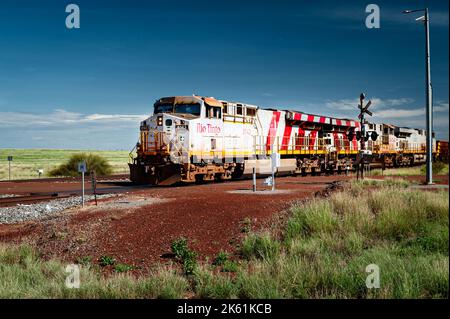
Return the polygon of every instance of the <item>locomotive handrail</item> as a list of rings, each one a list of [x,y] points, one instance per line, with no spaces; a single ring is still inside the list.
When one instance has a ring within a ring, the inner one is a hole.
[[[144,153],[161,153],[168,154],[170,151],[169,140],[165,138],[168,136],[165,132],[151,131],[141,131],[141,135],[140,137],[141,141],[140,146],[140,151]]]
[[[273,136],[273,147],[267,144],[267,136],[254,136],[253,147],[251,147],[255,155],[268,155],[274,152],[280,152],[287,155],[306,154],[314,155],[315,154],[333,153],[344,154],[351,154],[359,151],[359,140],[355,148],[354,140],[350,141],[345,137],[334,138],[334,143],[330,144],[326,142],[327,138],[320,138],[312,136],[297,136],[286,139],[280,136]],[[169,155],[171,150],[169,136],[166,132],[154,131],[141,131],[140,143],[136,149],[140,152],[157,155],[156,154]],[[425,145],[422,143],[408,143],[398,146],[392,143],[385,144],[383,140],[373,141],[369,140],[366,145],[366,149],[376,154],[391,153],[397,152],[400,153],[425,153]],[[232,152],[233,155],[244,152],[248,152],[246,147],[242,148],[238,147],[232,150],[199,150],[200,154],[214,155],[223,153],[224,157],[226,152]],[[130,153],[130,158],[133,150]]]
[[[132,149],[130,150],[129,155],[129,163],[132,163],[133,161],[133,151],[136,150],[137,150],[137,146],[139,143],[140,142],[136,143]]]

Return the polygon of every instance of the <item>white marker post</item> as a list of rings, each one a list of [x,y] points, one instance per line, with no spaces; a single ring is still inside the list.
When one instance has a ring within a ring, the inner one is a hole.
[[[257,168],[253,167],[253,192],[256,192],[256,169]]]
[[[280,154],[275,152],[271,154],[272,173],[272,191],[275,191],[275,172],[278,167],[280,167]]]
[[[86,170],[86,162],[84,161],[78,163],[78,172],[81,172],[82,174],[82,205],[84,208],[84,192],[85,194],[84,187],[84,177]]]

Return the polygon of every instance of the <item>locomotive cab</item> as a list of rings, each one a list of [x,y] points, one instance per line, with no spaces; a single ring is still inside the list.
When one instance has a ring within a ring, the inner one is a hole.
[[[153,115],[141,122],[140,131],[140,139],[137,145],[137,155],[130,164],[131,177],[133,181],[157,184],[159,180],[165,180],[176,175],[171,181],[181,180],[184,172],[190,169],[190,163],[205,164],[222,161],[222,135],[223,127],[222,110],[223,106],[221,102],[213,98],[195,96],[185,96],[165,97],[155,101]]]

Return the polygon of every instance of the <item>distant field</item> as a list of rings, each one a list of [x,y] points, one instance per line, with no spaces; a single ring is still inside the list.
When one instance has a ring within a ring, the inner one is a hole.
[[[64,162],[74,153],[90,153],[100,155],[106,158],[112,166],[115,173],[119,174],[128,172],[129,151],[102,151],[80,150],[59,150],[37,149],[0,149],[0,180],[8,180],[8,164],[7,157],[11,155],[14,159],[11,163],[11,179],[22,179],[37,178],[38,176],[37,169],[43,169],[44,173],[43,177],[47,177],[47,173],[52,169]]]
[[[375,169],[370,173],[375,176],[379,175],[390,176],[406,176],[421,175],[425,175],[425,165],[420,166],[410,167],[398,168],[394,168],[386,169],[383,173],[381,169]],[[449,175],[449,165],[441,162],[433,163],[433,174],[440,175]]]

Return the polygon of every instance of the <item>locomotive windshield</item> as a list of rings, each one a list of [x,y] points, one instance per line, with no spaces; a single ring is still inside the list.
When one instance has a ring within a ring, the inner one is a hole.
[[[186,113],[195,115],[199,116],[200,114],[200,104],[177,104],[176,106],[175,104],[174,111],[176,113]]]
[[[173,111],[173,105],[171,104],[156,104],[154,107],[154,114],[163,113],[172,113]]]
[[[190,114],[198,116],[200,115],[200,104],[175,104],[177,105],[169,104],[155,104],[154,110],[154,114],[163,113],[175,113]]]

